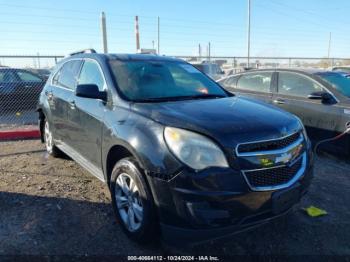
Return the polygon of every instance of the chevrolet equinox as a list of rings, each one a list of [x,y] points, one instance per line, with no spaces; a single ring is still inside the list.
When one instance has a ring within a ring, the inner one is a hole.
[[[41,94],[38,105],[39,119],[42,141],[50,155],[57,156],[63,152],[99,179],[108,185],[116,218],[125,233],[135,241],[144,242],[160,234],[167,242],[190,243],[217,238],[254,227],[287,213],[301,198],[307,190],[312,176],[312,152],[310,143],[300,119],[291,114],[253,99],[236,96],[227,92],[217,83],[183,60],[163,56],[139,54],[99,54],[92,50],[72,54],[60,62],[52,72]]]

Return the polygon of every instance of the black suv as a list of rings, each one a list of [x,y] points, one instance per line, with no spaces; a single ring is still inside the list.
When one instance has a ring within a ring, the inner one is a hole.
[[[110,189],[115,215],[126,234],[133,239],[142,242],[155,237],[155,232],[160,232],[167,241],[176,243],[195,242],[219,237],[256,226],[285,213],[298,202],[307,189],[312,175],[312,153],[309,140],[299,119],[291,114],[252,99],[237,97],[227,92],[219,85],[191,65],[181,60],[162,56],[137,54],[127,55],[103,54],[81,52],[74,54],[60,62],[50,76],[40,98],[38,106],[40,130],[48,152],[54,156],[64,152],[99,179],[107,184]]]

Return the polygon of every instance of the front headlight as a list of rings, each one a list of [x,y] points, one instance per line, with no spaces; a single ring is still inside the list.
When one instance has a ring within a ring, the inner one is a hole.
[[[298,120],[301,126],[303,135],[304,135],[305,140],[308,140],[308,137],[307,132],[304,125],[301,120],[301,119],[297,117]]]
[[[193,132],[177,128],[169,127],[165,127],[164,134],[165,140],[169,148],[174,155],[181,161],[190,167],[194,169],[199,170],[209,167],[229,167],[225,156],[221,149],[212,141],[204,136]]]

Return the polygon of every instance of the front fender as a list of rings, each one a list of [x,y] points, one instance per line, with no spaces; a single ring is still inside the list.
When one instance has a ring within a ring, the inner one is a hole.
[[[170,177],[179,171],[182,165],[170,152],[164,140],[163,134],[164,126],[154,121],[136,113],[132,113],[128,110],[123,108],[116,108],[105,115],[105,124],[103,132],[102,153],[103,170],[105,170],[105,176],[107,177],[106,171],[107,167],[106,159],[111,148],[117,145],[122,146],[132,153],[139,163],[147,175],[159,177],[169,176]]]

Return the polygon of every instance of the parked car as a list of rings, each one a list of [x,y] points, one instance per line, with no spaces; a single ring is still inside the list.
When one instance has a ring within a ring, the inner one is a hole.
[[[225,76],[225,75],[224,71],[220,68],[218,64],[205,61],[207,62],[199,62],[201,63],[191,62],[191,64],[199,70],[204,73],[210,77],[215,80],[217,80]]]
[[[332,71],[346,73],[348,76],[350,73],[350,66],[336,66],[338,67],[334,67],[333,66]]]
[[[312,176],[312,153],[310,143],[300,120],[291,114],[254,100],[246,98],[239,98],[227,92],[214,81],[189,64],[181,60],[163,56],[136,54],[130,55],[98,54],[82,52],[74,54],[61,61],[54,70],[41,94],[38,107],[41,136],[49,154],[56,156],[63,151],[109,187],[116,218],[126,234],[132,239],[142,242],[156,238],[159,227],[164,240],[171,244],[191,243],[219,237],[259,225],[287,213],[307,190]]]
[[[256,70],[245,72],[220,80],[219,83],[231,92],[260,99],[268,103],[273,104],[283,109],[296,115],[301,118],[308,131],[310,138],[316,141],[326,138],[332,137],[343,132],[350,121],[350,79],[343,76],[337,72],[312,70],[276,69],[268,69],[264,70]],[[329,149],[344,152],[350,152],[350,140],[349,135],[333,144],[329,144]]]
[[[40,93],[46,81],[39,76],[26,70],[4,67],[0,67],[0,110],[3,111],[17,109],[15,110],[24,109],[35,109],[39,98]]]
[[[47,80],[51,73],[52,72],[48,69],[40,68],[42,69],[29,68],[31,69],[26,69],[29,71],[40,76],[42,79]]]

